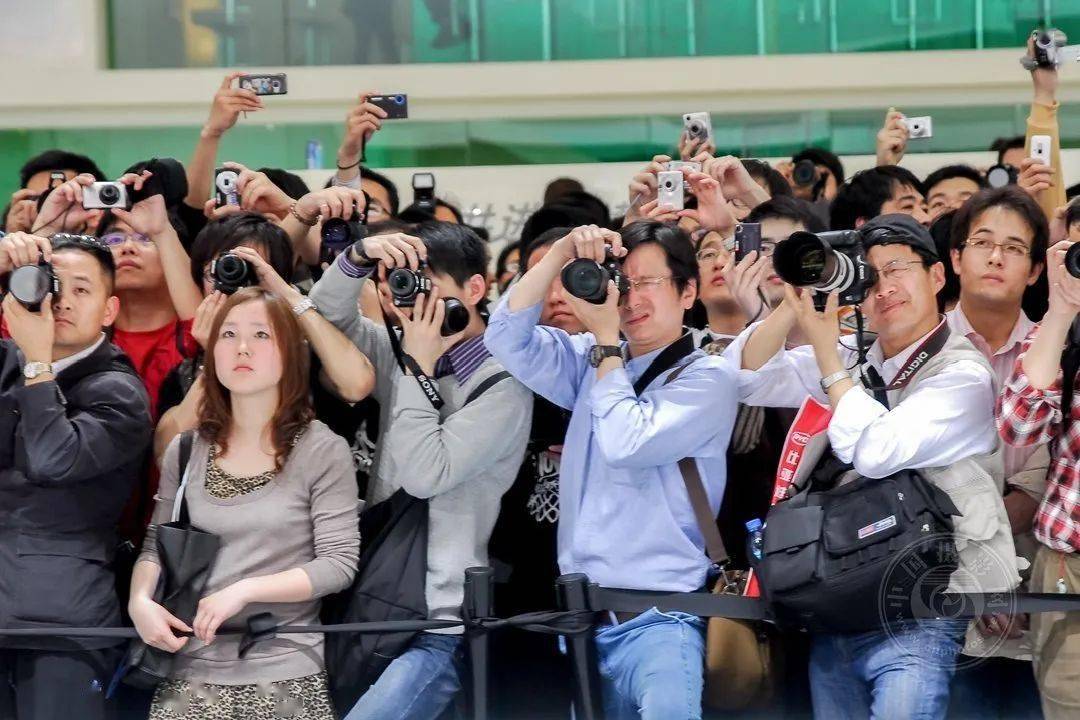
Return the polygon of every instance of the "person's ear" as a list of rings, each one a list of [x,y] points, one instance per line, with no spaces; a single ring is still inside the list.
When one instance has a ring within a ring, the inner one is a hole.
[[[106,299],[105,311],[102,322],[102,326],[106,328],[112,326],[116,319],[119,312],[120,305],[120,301],[118,297],[113,295]]]
[[[473,306],[477,305],[486,297],[488,290],[487,282],[483,274],[475,274],[467,279],[465,286],[465,298],[468,304]]]
[[[1037,282],[1045,267],[1045,263],[1040,262],[1038,263],[1033,263],[1026,286],[1032,286]]]
[[[941,291],[945,284],[945,269],[943,264],[940,261],[933,264],[929,269],[930,276],[935,295]]]
[[[697,298],[697,279],[689,279],[686,286],[683,290],[680,297],[680,305],[684,310],[688,310],[692,308]]]
[[[959,249],[952,249],[950,252],[950,258],[953,270],[956,275],[959,276],[961,271],[961,253]]]

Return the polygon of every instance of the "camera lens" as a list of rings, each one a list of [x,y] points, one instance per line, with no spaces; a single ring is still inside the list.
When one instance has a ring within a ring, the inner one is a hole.
[[[607,270],[595,261],[578,258],[562,269],[561,280],[563,285],[569,293],[579,298],[598,304],[603,303],[606,297],[606,291],[610,276]]]
[[[1074,243],[1069,249],[1066,254],[1064,263],[1066,269],[1069,274],[1076,278],[1080,278],[1080,243]]]
[[[855,278],[854,266],[850,258],[831,247],[828,242],[818,235],[808,232],[800,231],[792,234],[787,240],[776,244],[773,256],[773,265],[778,276],[786,282],[797,287],[811,287],[822,292],[845,291],[851,286]]]
[[[340,218],[332,218],[323,223],[321,231],[321,237],[323,244],[335,248],[340,248],[350,244],[351,234],[348,222]]]
[[[271,82],[271,86],[274,91],[280,91],[281,87],[281,85],[280,81],[275,80]]]
[[[398,268],[391,271],[386,279],[390,290],[393,295],[400,298],[412,296],[416,294],[418,290],[418,281],[415,273],[410,270],[403,268]]]
[[[104,185],[100,187],[99,194],[100,200],[105,203],[114,204],[119,200],[119,191],[115,185]]]
[[[250,265],[244,259],[232,253],[224,253],[214,263],[212,273],[215,280],[215,288],[226,294],[235,293],[239,288],[250,284],[252,276]]]
[[[451,336],[463,331],[469,325],[469,314],[467,309],[462,302],[454,298],[449,298],[445,300],[445,312],[441,330],[441,334],[445,337]]]
[[[995,189],[1004,187],[1015,182],[1014,172],[1010,170],[1009,166],[1002,164],[998,164],[989,169],[986,176],[988,185]]]
[[[39,265],[27,265],[16,268],[11,274],[8,283],[9,291],[19,303],[27,307],[39,306],[51,289],[51,272]]]
[[[400,95],[397,95],[393,96],[393,100],[396,104],[403,105],[405,100],[404,96]]]
[[[813,185],[818,180],[818,173],[815,164],[809,160],[801,160],[795,166],[793,170],[793,179],[796,185],[803,186]]]

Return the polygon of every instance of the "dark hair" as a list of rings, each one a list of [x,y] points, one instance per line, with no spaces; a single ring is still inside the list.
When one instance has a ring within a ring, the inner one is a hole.
[[[859,218],[869,220],[881,214],[882,205],[891,199],[897,186],[910,186],[921,192],[921,184],[917,177],[907,169],[896,166],[880,166],[858,172],[846,183],[840,186],[830,209],[830,225],[832,230],[854,229]]]
[[[809,160],[816,165],[822,165],[826,167],[835,178],[838,186],[845,182],[846,177],[843,165],[838,156],[827,150],[813,147],[809,147],[795,154],[792,159],[792,163],[797,163],[804,159]]]
[[[576,227],[592,223],[590,217],[586,211],[580,207],[564,205],[557,203],[543,206],[530,215],[523,225],[519,242],[522,247],[526,247],[531,241],[542,233],[554,227]]]
[[[1000,188],[983,190],[971,198],[956,212],[951,231],[951,247],[962,252],[963,244],[969,236],[971,227],[982,214],[991,208],[1000,207],[1010,210],[1020,216],[1033,234],[1029,255],[1033,264],[1045,262],[1049,234],[1048,223],[1044,214],[1037,202],[1025,191],[1016,186],[1008,186]]]
[[[611,220],[610,211],[606,203],[596,196],[583,190],[577,190],[565,193],[556,200],[553,205],[564,207],[579,209],[588,220],[584,224],[593,224],[603,227],[609,227]]]
[[[1009,150],[1025,147],[1026,139],[1024,135],[996,138],[991,145],[989,149],[998,153],[997,160],[998,164],[1003,163],[1004,154]]]
[[[282,169],[274,168],[261,168],[257,171],[265,174],[270,181],[287,195],[294,200],[298,200],[311,191],[304,181],[299,176]]]
[[[1073,201],[1068,204],[1065,217],[1065,224],[1066,230],[1070,229],[1074,224],[1080,222],[1080,202],[1077,201]]]
[[[463,286],[475,274],[486,278],[489,260],[487,247],[471,229],[464,225],[439,221],[428,221],[414,227],[413,233],[424,242],[427,249],[428,265],[432,271],[450,276],[459,285]]]
[[[515,250],[520,251],[520,246],[516,244],[510,243],[503,247],[497,257],[495,271],[496,279],[506,271],[507,262],[510,254]],[[519,252],[519,265],[521,261]]]
[[[929,232],[934,241],[938,256],[941,260],[944,270],[944,284],[938,295],[939,311],[944,312],[948,303],[959,300],[961,286],[959,279],[952,265],[949,252],[952,246],[951,240],[953,223],[957,211],[951,210],[940,215],[929,227]]]
[[[633,222],[619,231],[628,254],[637,248],[647,244],[655,244],[663,250],[674,284],[680,293],[686,288],[691,280],[698,282],[698,266],[693,248],[688,234],[676,225],[650,220]]]
[[[785,177],[765,161],[754,159],[742,159],[741,161],[750,176],[757,181],[764,181],[771,197],[792,196],[792,190]]]
[[[242,246],[249,245],[264,250],[270,265],[287,283],[292,279],[293,255],[288,235],[279,226],[257,213],[244,212],[231,215],[219,220],[209,222],[196,237],[192,245],[190,255],[192,277],[198,287],[202,287],[204,266],[214,258],[227,251]]]
[[[562,177],[551,181],[545,189],[543,203],[550,204],[563,196],[572,192],[580,192],[585,190],[581,182],[575,179],[566,177]]]
[[[392,215],[397,215],[399,211],[399,194],[395,183],[387,177],[362,165],[359,168],[361,180],[369,180],[382,186],[387,192],[391,207],[386,209]]]
[[[971,180],[981,189],[987,187],[985,177],[976,169],[968,165],[956,164],[939,168],[926,177],[922,184],[923,192],[928,198],[933,188],[938,184],[949,179],[960,178]]]
[[[807,202],[789,195],[776,196],[754,208],[746,218],[746,222],[758,223],[768,219],[785,219],[800,224],[808,231],[814,233],[824,232],[827,228],[822,220],[814,211],[811,205]]]
[[[548,229],[529,242],[524,248],[520,256],[520,261],[523,266],[527,265],[529,258],[537,249],[553,245],[556,241],[569,234],[574,229],[571,227],[558,227]]]
[[[231,393],[218,379],[214,350],[220,336],[221,327],[232,309],[244,303],[259,300],[264,302],[282,360],[282,376],[279,382],[279,401],[269,425],[275,457],[275,468],[280,471],[287,460],[297,434],[305,429],[314,418],[309,391],[309,374],[310,354],[303,331],[296,316],[285,301],[259,287],[242,288],[228,298],[214,318],[205,355],[205,373],[204,396],[198,407],[198,430],[201,437],[220,446],[223,453],[227,452],[229,436],[234,421],[230,399]]]
[[[40,153],[26,162],[19,171],[20,187],[25,187],[32,176],[44,171],[74,170],[77,174],[86,173],[93,175],[97,181],[105,180],[106,176],[94,161],[86,156],[58,149],[52,149]]]
[[[419,223],[431,221],[436,219],[435,212],[420,208],[415,201],[399,213],[397,217],[405,223]],[[440,199],[435,199],[435,206],[447,208],[454,216],[458,224],[464,224],[464,220],[460,211],[454,206]]]
[[[396,233],[401,232],[408,233],[411,229],[411,225],[397,218],[391,218],[386,220],[381,221],[367,225],[367,235],[371,236]]]
[[[111,250],[94,237],[61,233],[54,236],[51,246],[53,253],[71,250],[81,251],[90,255],[98,262],[106,282],[106,287],[108,294],[112,294],[115,283],[115,275],[116,271],[114,259]]]

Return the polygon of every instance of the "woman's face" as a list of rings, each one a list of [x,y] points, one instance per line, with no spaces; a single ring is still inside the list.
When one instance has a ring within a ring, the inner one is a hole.
[[[283,374],[282,354],[264,300],[252,300],[233,307],[222,323],[214,348],[214,358],[217,377],[223,386],[235,395],[253,395],[277,388]]]
[[[232,252],[232,250],[227,250],[213,257],[203,266],[202,287],[204,296],[208,296],[214,292],[214,280],[211,274],[211,268],[214,260],[226,253]],[[254,250],[265,261],[269,263],[270,260],[265,246],[244,243],[237,247],[248,247]]]

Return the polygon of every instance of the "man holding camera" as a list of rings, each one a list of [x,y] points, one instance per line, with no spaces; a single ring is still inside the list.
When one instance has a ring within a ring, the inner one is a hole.
[[[1069,238],[1053,245],[1046,256],[1050,287],[1049,309],[1040,324],[1026,340],[1013,372],[1005,385],[996,409],[998,429],[1005,442],[1016,448],[1048,443],[1052,454],[1046,490],[1035,516],[1034,529],[1039,545],[1029,581],[1031,593],[1080,593],[1080,476],[1076,471],[1080,449],[1078,417],[1080,410],[1075,398],[1077,360],[1076,319],[1080,306],[1080,279],[1066,268],[1066,254],[1080,239],[1080,206],[1073,204],[1065,215]],[[1031,615],[1035,674],[1041,695],[1043,715],[1049,720],[1075,718],[1080,711],[1080,659],[1080,614],[1041,613]]]
[[[481,241],[468,227],[447,223],[429,222],[416,227],[414,235],[395,234],[367,237],[340,254],[309,295],[321,312],[369,357],[375,369],[381,433],[367,502],[381,503],[398,490],[429,501],[426,596],[430,619],[460,619],[465,568],[487,564],[487,544],[499,511],[500,498],[513,483],[522,459],[531,415],[531,394],[511,377],[493,381],[503,369],[484,347],[482,307],[486,291],[487,253]],[[378,680],[346,715],[347,719],[434,718],[451,703],[461,686],[461,629],[422,633],[406,652],[394,660]],[[391,288],[401,329],[399,369],[395,332],[358,314],[357,303],[364,281],[377,271]]]
[[[486,336],[487,345],[512,373],[537,393],[572,413],[563,449],[560,476],[558,544],[559,568],[564,573],[582,572],[605,587],[693,593],[704,587],[709,563],[680,463],[691,458],[714,518],[726,484],[726,452],[736,413],[735,371],[727,361],[697,349],[682,324],[683,313],[693,305],[697,289],[697,268],[688,237],[673,225],[644,221],[630,224],[617,233],[594,226],[579,227],[561,239],[508,292],[493,315]],[[607,718],[700,718],[703,681],[704,622],[696,616],[652,609],[638,615],[609,613],[595,633]],[[539,324],[546,294],[561,273],[568,303],[588,332],[577,335]],[[584,301],[572,275],[615,272],[623,287],[606,281],[603,296]],[[690,181],[697,192],[708,186],[719,196],[719,184],[696,173]],[[710,201],[699,192],[698,220],[708,227]]]
[[[3,313],[11,338],[0,342],[0,510],[0,627],[28,628],[117,626],[121,621],[111,565],[116,542],[115,530],[123,507],[142,469],[152,430],[147,394],[129,361],[102,333],[117,317],[119,302],[113,294],[114,268],[111,252],[90,237],[58,236],[53,240],[16,232],[0,240],[0,273],[7,275],[12,289],[3,300]],[[73,717],[94,719],[111,716],[104,694],[118,657],[115,638],[0,637],[0,717],[21,719]],[[41,281],[59,291],[29,298],[23,291]],[[35,278],[13,278],[13,274],[37,274]]]
[[[839,341],[838,295],[831,292],[823,313],[815,308],[812,289],[785,288],[785,300],[765,321],[748,329],[728,349],[729,357],[740,359],[745,372],[741,375],[743,402],[771,406],[799,406],[810,396],[833,406],[827,433],[833,459],[849,469],[838,480],[842,484],[914,470],[946,493],[962,514],[952,520],[960,568],[948,578],[948,591],[990,592],[1012,590],[1019,582],[1011,533],[999,490],[1000,461],[989,413],[995,399],[990,363],[965,338],[950,331],[937,310],[936,293],[944,284],[944,271],[929,233],[911,216],[891,213],[863,224],[853,245],[825,252],[864,253],[873,286],[837,288],[841,293],[862,295],[861,308],[878,338],[865,354]],[[941,718],[948,707],[950,682],[968,622],[963,619],[902,620],[868,632],[818,632],[813,635],[810,674],[815,717],[854,717]],[[797,323],[811,343],[807,346],[785,351],[784,340]],[[879,531],[873,527],[859,530],[860,541]],[[777,261],[780,276],[789,276]]]

